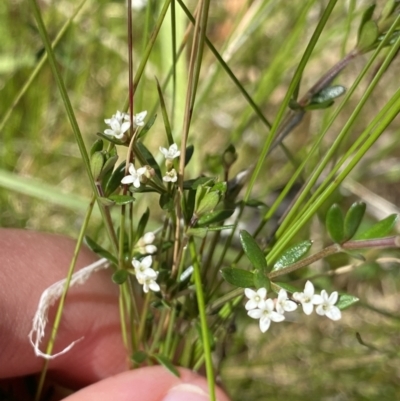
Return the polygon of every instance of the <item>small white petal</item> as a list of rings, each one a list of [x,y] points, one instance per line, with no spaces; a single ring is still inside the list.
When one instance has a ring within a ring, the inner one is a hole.
[[[326,316],[332,320],[336,321],[340,319],[341,319],[341,313],[340,309],[334,306],[332,306],[328,312],[327,311]]]
[[[262,333],[264,333],[269,329],[271,321],[270,319],[263,319],[261,318],[259,322],[260,329]]]
[[[254,310],[250,310],[247,312],[248,316],[249,316],[254,319],[260,319],[261,315],[262,317],[263,311],[260,309],[252,309]]]
[[[256,291],[253,290],[249,288],[245,288],[244,292],[247,298],[252,299],[257,294]]]
[[[302,305],[304,313],[307,315],[310,315],[312,313],[313,309],[313,304],[311,303],[303,303]]]
[[[309,281],[307,281],[305,285],[304,293],[305,295],[310,297],[311,298],[314,294],[314,288],[313,284]]]
[[[285,320],[285,316],[282,314],[277,313],[279,312],[272,311],[269,318],[273,321],[276,322],[280,322],[284,320]]]
[[[129,175],[124,177],[123,177],[121,181],[122,184],[130,184],[134,182],[135,180],[135,178],[133,176]]]

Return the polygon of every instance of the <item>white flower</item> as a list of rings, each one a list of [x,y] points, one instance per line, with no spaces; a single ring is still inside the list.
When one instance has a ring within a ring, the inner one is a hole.
[[[316,309],[317,314],[321,315],[322,316],[324,315],[331,319],[335,321],[341,319],[341,312],[339,308],[333,305],[337,304],[336,303],[338,299],[338,294],[335,290],[329,297],[325,290],[322,290],[321,293],[322,303],[317,306]]]
[[[297,309],[297,304],[291,300],[288,299],[287,292],[283,289],[281,289],[278,294],[278,299],[277,297],[275,308],[278,313],[283,315],[285,311],[289,312],[293,311]]]
[[[156,278],[157,276],[156,272],[151,268],[152,262],[152,255],[151,257],[150,255],[145,257],[140,261],[136,259],[133,259],[132,262],[133,268],[134,266],[136,276],[139,282],[143,278],[148,277],[152,278]]]
[[[138,280],[141,285],[143,285],[143,290],[146,294],[149,290],[149,289],[155,292],[156,292],[160,291],[160,287],[155,280],[159,274],[156,272],[155,271],[156,275],[154,278],[150,277],[146,277],[140,281]]]
[[[167,174],[163,177],[163,181],[166,182],[176,182],[178,177],[177,178],[177,173],[175,169],[173,167],[173,169],[165,173]]]
[[[258,308],[266,298],[267,294],[267,290],[265,288],[261,288],[256,291],[253,290],[247,287],[244,291],[246,296],[249,300],[247,302],[245,306],[246,310],[250,310]]]
[[[153,243],[155,239],[155,234],[152,232],[148,232],[142,237],[141,237],[137,243],[138,251],[143,254],[143,253],[152,254],[156,252],[157,252],[157,248]]]
[[[140,179],[142,175],[146,172],[146,167],[143,167],[136,169],[132,163],[130,163],[129,168],[129,173],[130,175],[125,176],[121,181],[122,184],[129,184],[133,183],[134,188],[139,188],[140,186]]]
[[[266,301],[262,301],[258,309],[254,309],[247,312],[249,316],[255,319],[260,319],[259,323],[261,332],[266,332],[270,325],[271,321],[278,322],[282,321],[286,318],[282,315],[274,311],[274,303],[272,299],[267,299]]]
[[[145,125],[144,120],[147,114],[147,111],[142,111],[134,116],[133,120],[135,128],[144,126]]]
[[[150,289],[153,291],[160,291],[160,287],[155,281],[158,276],[158,272],[151,268],[152,262],[152,257],[149,255],[144,258],[140,261],[135,259],[132,260],[132,264],[135,270],[135,274],[139,284],[143,285],[143,289],[146,294]]]
[[[322,297],[319,295],[315,295],[314,292],[314,288],[313,284],[309,281],[307,281],[305,285],[305,287],[304,292],[301,293],[297,292],[292,295],[294,299],[302,304],[303,310],[305,314],[309,315],[312,313],[314,305],[318,305],[322,303]]]
[[[167,149],[163,147],[161,147],[159,148],[161,152],[167,160],[171,160],[180,156],[180,152],[178,149],[178,148],[177,144],[174,143]]]
[[[107,125],[109,125],[111,129],[105,129],[104,134],[114,137],[118,139],[124,139],[125,133],[130,127],[129,115],[123,112],[117,111],[118,112],[109,119],[104,120]]]

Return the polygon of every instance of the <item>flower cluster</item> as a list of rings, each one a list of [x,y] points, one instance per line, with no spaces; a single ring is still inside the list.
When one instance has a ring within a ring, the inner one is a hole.
[[[126,140],[126,133],[130,127],[130,118],[128,114],[123,112],[118,111],[109,119],[104,119],[105,123],[111,128],[105,130],[103,134],[114,137],[117,139],[124,141]],[[144,120],[147,114],[147,111],[143,111],[133,116],[133,125],[134,129],[144,126]]]
[[[151,268],[152,262],[152,256],[148,255],[141,260],[133,259],[132,262],[137,280],[138,280],[139,284],[143,285],[143,290],[146,294],[150,290],[156,292],[160,291],[160,287],[156,281],[158,274],[155,270]]]
[[[267,291],[264,287],[255,291],[249,288],[245,288],[245,294],[248,299],[245,307],[249,316],[255,319],[259,319],[260,330],[264,333],[269,329],[271,322],[282,322],[285,318],[284,313],[293,311],[297,309],[298,304],[288,298],[287,292],[283,289],[280,290],[276,299],[267,299]],[[305,314],[310,315],[316,305],[316,313],[322,316],[326,316],[332,320],[339,320],[341,317],[341,312],[335,305],[338,299],[338,293],[334,292],[329,296],[325,290],[322,290],[320,295],[315,294],[314,287],[310,281],[307,281],[303,292],[294,292],[293,299],[302,305],[303,310]]]
[[[160,151],[164,156],[166,160],[166,163],[167,171],[163,179],[164,182],[176,182],[178,177],[177,178],[177,173],[175,169],[173,167],[173,159],[179,157],[180,155],[177,144],[174,143],[167,149],[163,147],[159,147]]]

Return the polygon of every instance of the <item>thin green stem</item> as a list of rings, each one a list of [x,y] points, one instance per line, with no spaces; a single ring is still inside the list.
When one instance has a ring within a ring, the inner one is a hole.
[[[215,381],[212,361],[211,348],[210,344],[208,322],[207,324],[206,308],[203,290],[203,286],[201,280],[200,264],[197,258],[195,243],[193,238],[189,238],[189,244],[190,252],[194,269],[194,281],[196,289],[196,294],[200,320],[202,337],[202,342],[204,353],[206,371],[209,390],[210,401],[216,401],[215,392]]]
[[[57,334],[61,321],[63,311],[67,294],[79,254],[81,248],[83,243],[84,236],[88,226],[95,201],[95,197],[94,195],[88,207],[77,241],[75,248],[73,257],[70,264],[63,292],[60,298],[49,341],[46,350],[46,354],[51,355],[53,350]],[[35,401],[39,400],[41,395],[48,367],[49,360],[47,358],[42,369],[35,397]]]

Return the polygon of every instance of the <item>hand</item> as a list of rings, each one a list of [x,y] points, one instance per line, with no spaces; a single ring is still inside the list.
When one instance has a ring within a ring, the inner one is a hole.
[[[127,354],[122,342],[120,328],[118,302],[118,287],[111,282],[109,271],[100,271],[92,276],[84,285],[72,288],[68,294],[54,352],[61,350],[73,341],[83,337],[68,353],[50,361],[48,377],[53,381],[78,391],[65,399],[69,401],[97,400],[130,401],[205,401],[209,399],[206,379],[184,369],[180,369],[181,378],[175,377],[162,367],[156,366],[128,371]],[[24,392],[19,383],[24,383],[19,378],[40,372],[43,365],[43,359],[36,357],[28,338],[34,314],[41,294],[48,286],[65,277],[74,251],[75,244],[73,240],[61,236],[14,229],[0,229],[0,388],[7,390],[12,386],[19,392]],[[77,270],[95,261],[97,257],[86,248],[81,250],[77,265]],[[222,391],[217,388],[217,397],[219,401],[229,401]],[[53,321],[55,308],[51,308],[49,322]],[[48,333],[41,345],[46,346],[48,338]],[[26,394],[20,399],[28,399]]]

